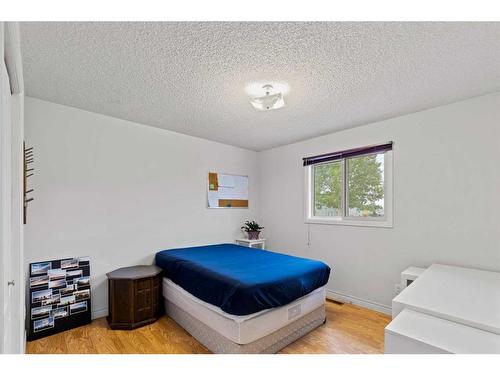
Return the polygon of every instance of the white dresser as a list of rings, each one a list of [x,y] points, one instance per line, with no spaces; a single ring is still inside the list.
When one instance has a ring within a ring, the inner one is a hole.
[[[444,265],[434,264],[419,275],[419,277],[393,299],[392,308],[393,321],[385,328],[385,353],[500,353],[500,273]]]

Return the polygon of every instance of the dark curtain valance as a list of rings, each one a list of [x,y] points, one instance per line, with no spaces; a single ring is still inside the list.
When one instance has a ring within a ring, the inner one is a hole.
[[[380,153],[392,150],[392,146],[393,142],[389,142],[384,144],[367,146],[346,150],[329,153],[315,156],[307,157],[303,158],[303,165],[305,166],[327,162],[341,159],[349,157],[365,155],[376,153]]]

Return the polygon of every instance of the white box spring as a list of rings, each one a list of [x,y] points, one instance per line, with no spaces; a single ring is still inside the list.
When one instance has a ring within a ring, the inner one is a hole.
[[[238,344],[247,344],[259,339],[291,323],[321,306],[325,304],[325,288],[322,287],[299,299],[287,305],[272,309],[265,310],[251,315],[241,316],[227,314],[218,307],[205,302],[192,295],[167,278],[163,278],[163,295],[165,299],[174,304],[228,339]]]

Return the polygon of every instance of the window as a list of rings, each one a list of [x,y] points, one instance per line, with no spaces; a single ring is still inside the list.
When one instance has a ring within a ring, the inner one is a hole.
[[[382,145],[370,146],[306,158],[304,158],[304,162],[306,178],[306,222],[312,223],[375,226],[392,227],[392,142]]]

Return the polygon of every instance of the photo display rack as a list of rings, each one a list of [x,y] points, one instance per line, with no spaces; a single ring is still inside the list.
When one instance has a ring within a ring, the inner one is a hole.
[[[87,324],[91,322],[90,262],[88,257],[80,257],[33,263],[29,264],[29,276],[27,287],[29,291],[28,330],[28,341],[34,340]]]

